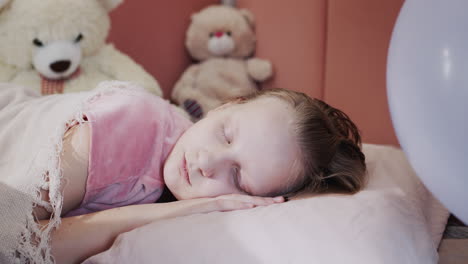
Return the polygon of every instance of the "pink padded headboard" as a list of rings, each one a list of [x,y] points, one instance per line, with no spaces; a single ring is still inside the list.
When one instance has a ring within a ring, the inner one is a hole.
[[[348,113],[361,130],[365,142],[398,145],[391,122],[387,104],[385,75],[387,51],[392,29],[403,0],[382,1],[368,0],[297,0],[293,1],[275,0],[238,0],[238,6],[250,9],[256,17],[256,30],[258,39],[256,56],[271,60],[275,68],[275,77],[263,86],[268,87],[282,87],[305,92],[312,96],[320,98]],[[219,3],[214,0],[171,1],[153,0],[132,1],[128,0],[112,14],[112,29],[109,40],[141,64],[159,81],[167,98],[175,82],[191,61],[184,47],[185,31],[190,21],[190,14],[210,4]]]

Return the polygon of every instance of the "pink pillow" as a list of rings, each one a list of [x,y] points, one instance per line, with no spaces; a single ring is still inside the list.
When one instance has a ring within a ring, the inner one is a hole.
[[[281,204],[247,210],[222,213],[199,214],[156,222],[120,235],[109,250],[89,258],[85,263],[276,263],[425,263],[438,263],[437,247],[449,213],[430,194],[417,179],[406,160],[402,151],[392,147],[372,145],[365,145],[364,149],[367,159],[370,181],[366,189],[352,196],[342,195],[332,195],[304,198]]]

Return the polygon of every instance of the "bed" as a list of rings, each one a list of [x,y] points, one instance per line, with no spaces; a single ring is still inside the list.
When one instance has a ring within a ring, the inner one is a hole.
[[[126,262],[149,263],[156,258],[163,263],[412,263],[468,263],[468,239],[466,227],[453,216],[447,224],[448,212],[421,187],[398,144],[391,122],[387,104],[385,80],[387,50],[393,25],[404,0],[385,1],[365,0],[340,1],[334,0],[297,0],[288,3],[280,0],[238,0],[238,6],[250,9],[256,16],[258,42],[256,55],[273,61],[275,76],[263,88],[280,87],[301,91],[323,100],[347,112],[361,130],[370,172],[374,177],[365,191],[351,198],[335,197],[301,197],[277,208],[258,208],[248,212],[216,213],[179,218],[152,224],[119,236],[110,250],[88,259],[86,263]],[[180,75],[191,62],[183,46],[185,31],[188,25],[190,14],[208,5],[218,3],[214,0],[178,1],[127,1],[112,14],[113,24],[110,39],[117,47],[131,56],[157,78],[167,96]],[[328,235],[320,230],[333,230]],[[310,228],[311,224],[323,228]],[[143,35],[146,41],[138,41]]]

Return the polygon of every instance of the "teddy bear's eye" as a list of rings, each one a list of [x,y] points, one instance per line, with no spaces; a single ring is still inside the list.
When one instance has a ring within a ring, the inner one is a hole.
[[[76,43],[80,42],[83,38],[83,35],[80,33],[75,39],[75,43]]]
[[[230,35],[231,37],[232,33],[231,31],[227,31],[226,33],[229,37]]]
[[[38,47],[43,47],[43,43],[38,39],[36,37],[33,41],[33,44]]]
[[[214,33],[212,32],[209,34],[210,38],[214,36]]]

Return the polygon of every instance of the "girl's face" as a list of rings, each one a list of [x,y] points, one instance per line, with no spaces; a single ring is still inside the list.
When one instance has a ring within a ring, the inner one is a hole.
[[[293,108],[281,99],[270,97],[264,97],[242,104],[230,103],[208,113],[207,117],[196,123],[185,132],[177,142],[164,165],[164,179],[167,186],[177,199],[186,199],[216,196],[235,193],[262,196],[268,195],[281,190],[293,182],[298,171],[295,164],[299,157],[299,147],[293,134]]]

